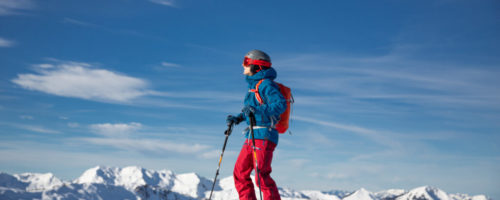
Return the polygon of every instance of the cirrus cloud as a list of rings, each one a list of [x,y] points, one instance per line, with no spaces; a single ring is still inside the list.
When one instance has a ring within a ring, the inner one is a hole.
[[[10,40],[8,40],[4,38],[0,37],[0,47],[11,47],[15,45],[15,42]]]
[[[34,2],[31,0],[1,0],[0,3],[0,16],[3,15],[8,15],[17,14],[21,11],[30,9],[34,8]]]
[[[174,1],[175,0],[150,0],[150,2],[166,6],[175,7],[176,7],[176,5]]]
[[[145,95],[149,92],[147,90],[148,85],[146,81],[141,79],[121,74],[104,69],[98,69],[87,63],[75,62],[62,62],[55,64],[43,64],[35,65],[34,68],[37,73],[18,74],[17,78],[13,79],[12,82],[26,89],[38,91],[59,96],[79,98],[98,101],[119,102],[129,102],[134,99]]]
[[[138,130],[142,127],[142,124],[134,122],[132,122],[128,124],[121,123],[111,124],[112,123],[94,124],[90,125],[90,128],[95,132],[102,135],[107,136],[112,136],[110,137],[116,136],[120,136],[127,135],[134,132]]]

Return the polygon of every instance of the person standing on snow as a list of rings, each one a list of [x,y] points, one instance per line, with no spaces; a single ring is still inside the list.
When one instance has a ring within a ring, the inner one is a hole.
[[[273,156],[273,152],[278,143],[279,135],[274,126],[278,121],[281,114],[287,109],[287,102],[281,93],[279,87],[273,80],[277,77],[277,73],[271,66],[271,59],[267,54],[259,50],[252,50],[245,55],[243,65],[245,75],[249,90],[244,99],[244,107],[241,113],[235,116],[229,115],[226,122],[237,124],[245,120],[250,124],[249,116],[253,113],[256,122],[254,126],[255,149],[257,156],[260,180],[260,186],[265,200],[280,200],[280,196],[275,181],[270,177],[271,170],[271,163]],[[241,150],[234,168],[233,176],[240,200],[256,200],[255,191],[250,175],[256,166],[253,154],[253,145],[249,127],[245,131],[246,139]],[[260,104],[256,97],[254,89],[261,80],[263,80],[257,89],[264,104]]]

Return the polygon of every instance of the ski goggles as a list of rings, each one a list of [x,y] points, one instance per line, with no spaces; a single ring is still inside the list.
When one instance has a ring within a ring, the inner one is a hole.
[[[266,61],[262,60],[257,60],[246,57],[244,57],[243,64],[243,66],[255,65],[267,67],[271,67],[271,62]]]

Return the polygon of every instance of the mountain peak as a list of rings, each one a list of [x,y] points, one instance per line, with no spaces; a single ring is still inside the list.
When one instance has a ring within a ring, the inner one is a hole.
[[[388,190],[382,191],[375,193],[375,195],[377,198],[378,199],[393,199],[397,198],[397,197],[405,194],[406,192],[405,190],[401,189],[390,189]]]
[[[132,190],[140,186],[146,185],[155,186],[167,187],[172,184],[174,175],[171,171],[165,170],[158,171],[148,170],[143,168],[139,166],[129,166],[122,168],[101,166],[97,166],[84,172],[79,178],[75,180],[75,183],[82,184],[90,184],[94,183],[101,184],[106,184],[118,186],[123,186],[128,189]]]
[[[211,189],[212,183],[213,182],[195,173],[184,173],[186,174],[181,174],[177,175],[177,177],[175,181],[173,190],[178,191],[182,193],[189,194],[189,196],[192,196],[196,198],[200,197],[204,197],[204,192]]]
[[[57,178],[51,173],[26,173],[10,175],[2,172],[0,175],[0,187],[13,188],[21,190],[30,191],[41,191],[50,189],[57,186],[62,185],[62,181]]]
[[[129,166],[124,168],[101,166],[97,166],[87,170],[77,179],[71,182],[62,182],[50,173],[43,174],[27,173],[10,175],[0,172],[0,199],[43,199],[65,199],[69,198],[82,199],[169,199],[189,200],[206,198],[210,192],[212,181],[195,173],[186,173],[177,175],[168,170],[150,170],[137,166]],[[407,192],[403,190],[389,190],[373,193],[364,188],[351,192],[337,190],[326,192],[315,190],[305,190],[301,191],[290,189],[279,188],[279,192],[283,199],[322,200],[437,200],[492,200],[483,195],[470,196],[466,194],[448,194],[437,188],[426,186],[422,186]],[[234,186],[233,176],[222,178],[216,183],[213,196],[213,200],[230,199],[236,199],[238,194]]]
[[[95,183],[100,184],[109,184],[113,185],[114,183],[114,179],[116,174],[119,169],[115,167],[97,166],[87,170],[78,178],[74,181],[75,183],[82,184],[91,184]]]
[[[360,188],[353,193],[342,199],[347,200],[373,200],[375,199],[373,194],[364,188]]]
[[[413,200],[448,200],[450,199],[448,195],[443,191],[437,188],[429,186],[421,186],[410,191],[404,195],[398,197],[398,200],[404,199]]]

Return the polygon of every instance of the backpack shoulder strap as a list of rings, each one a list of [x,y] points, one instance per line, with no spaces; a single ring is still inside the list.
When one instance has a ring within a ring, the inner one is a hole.
[[[260,95],[259,91],[259,87],[261,83],[262,83],[264,79],[261,79],[256,85],[255,89],[251,89],[250,91],[255,93],[255,96],[257,100],[258,100],[261,105],[264,103]]]

